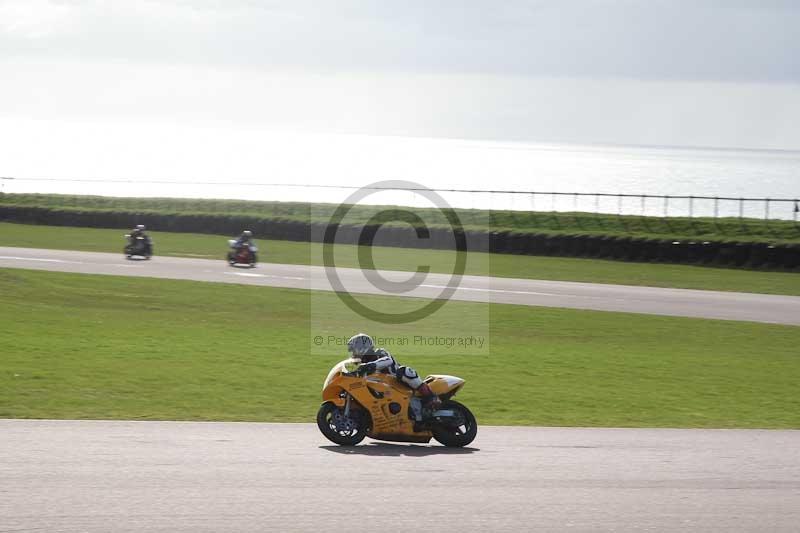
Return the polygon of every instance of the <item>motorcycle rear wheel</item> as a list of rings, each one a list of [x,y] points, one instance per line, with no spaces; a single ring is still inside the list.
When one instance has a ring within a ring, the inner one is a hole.
[[[330,402],[325,402],[321,406],[317,414],[317,423],[320,430],[327,439],[336,444],[344,446],[354,446],[361,442],[366,436],[367,428],[362,426],[364,422],[358,419],[348,418],[354,424],[351,430],[340,430],[336,428],[337,417],[343,417],[343,409]]]
[[[464,447],[471,443],[477,435],[477,422],[474,416],[468,408],[458,402],[451,400],[442,401],[441,410],[453,410],[456,415],[456,420],[445,420],[434,424],[431,429],[435,440],[448,447]]]

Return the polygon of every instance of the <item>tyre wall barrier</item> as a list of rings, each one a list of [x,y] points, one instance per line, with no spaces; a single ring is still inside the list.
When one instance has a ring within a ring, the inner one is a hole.
[[[800,244],[775,244],[744,242],[678,241],[663,239],[589,235],[558,235],[509,231],[463,230],[468,250],[504,254],[598,258],[626,261],[709,265],[730,267],[800,271]],[[233,235],[250,228],[259,238],[305,242],[322,242],[329,225],[323,222],[310,222],[243,215],[171,213],[167,214],[118,211],[65,209],[25,206],[0,206],[0,221],[59,226],[129,229],[137,224],[145,224],[151,231],[162,231]],[[336,242],[346,244],[364,244],[364,235],[372,233],[373,245],[410,248],[454,249],[455,236],[450,228],[433,227],[419,235],[411,226],[396,226],[372,227],[367,233],[361,225],[342,224],[336,227]]]

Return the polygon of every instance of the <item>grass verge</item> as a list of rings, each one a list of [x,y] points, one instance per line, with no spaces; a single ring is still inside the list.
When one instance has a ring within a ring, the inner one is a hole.
[[[336,295],[293,290],[201,283],[0,269],[0,418],[312,421],[320,400],[320,385],[330,366],[343,357],[342,348],[330,347],[323,356],[309,354],[311,305],[335,308]],[[480,423],[576,426],[750,428],[800,428],[800,396],[796,395],[800,372],[800,327],[612,313],[494,305],[490,307],[491,356],[443,355],[436,350],[414,345],[392,350],[401,362],[414,366],[422,373],[448,373],[464,377],[468,384],[458,397],[474,410]],[[483,304],[448,302],[451,311],[423,324],[387,327],[383,335],[424,335],[458,330],[464,319]],[[344,336],[359,329],[359,323],[330,312],[324,330]],[[390,305],[399,310],[416,303],[402,298],[363,297],[369,305]]]
[[[473,253],[467,264],[466,274],[534,279],[729,291],[793,295],[800,295],[800,274],[788,272],[769,272],[682,265],[635,263],[589,259]],[[121,230],[64,227],[0,223],[0,246],[9,246],[121,253],[123,242]],[[229,236],[158,232],[154,234],[156,255],[223,259]],[[427,250],[381,247],[374,247],[372,251],[377,269],[416,271],[419,265],[430,265],[432,272],[452,273],[454,253],[443,250]],[[322,265],[321,248],[318,244],[284,241],[258,241],[262,246],[261,261],[278,263]],[[338,245],[337,250],[337,266],[359,268],[358,246]]]

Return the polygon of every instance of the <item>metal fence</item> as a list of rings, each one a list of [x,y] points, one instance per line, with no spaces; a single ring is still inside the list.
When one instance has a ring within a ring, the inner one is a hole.
[[[89,194],[113,196],[168,196],[202,198],[239,198],[253,200],[267,200],[336,203],[344,201],[354,190],[368,189],[380,194],[366,199],[362,203],[402,205],[420,207],[430,206],[420,192],[431,190],[437,192],[453,207],[480,209],[548,212],[572,212],[625,215],[652,217],[727,218],[775,220],[792,220],[797,224],[800,217],[800,198],[784,198],[603,193],[492,189],[445,188],[406,188],[401,190],[379,186],[367,187],[345,185],[174,180],[132,179],[26,178],[0,177],[0,192],[33,192],[67,194]]]
[[[667,217],[744,218],[790,220],[797,222],[800,211],[800,198],[766,198],[711,196],[636,194],[622,193],[548,192],[540,191],[473,189],[434,188],[430,189],[444,195],[473,194],[468,206],[456,196],[450,204],[462,207],[480,208],[479,205],[489,205],[491,209],[503,209],[548,212],[573,212],[643,216],[669,218]],[[356,189],[361,187],[323,186],[338,189]],[[365,187],[381,191],[382,187]],[[411,192],[424,190],[408,188]],[[304,187],[323,187],[313,185]]]
[[[528,194],[531,210],[550,210],[658,217],[668,217],[747,218],[780,219],[797,221],[800,210],[800,199],[780,198],[726,197],[666,195],[590,193],[536,192],[531,191],[525,193],[505,192],[501,194]]]

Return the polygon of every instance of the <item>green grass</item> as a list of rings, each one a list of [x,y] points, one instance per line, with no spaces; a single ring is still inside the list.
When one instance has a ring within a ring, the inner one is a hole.
[[[320,385],[331,364],[343,357],[342,348],[328,347],[312,355],[310,337],[316,333],[346,335],[361,329],[363,324],[335,311],[339,305],[335,294],[218,284],[0,269],[0,418],[312,421],[320,400]],[[800,353],[800,327],[612,313],[491,305],[489,311],[490,353],[480,356],[412,345],[392,350],[401,362],[414,366],[422,373],[448,373],[464,377],[468,383],[459,398],[473,408],[481,424],[524,424],[570,426],[761,428],[800,428]],[[382,335],[421,335],[461,331],[469,320],[484,317],[488,305],[453,301],[423,324],[387,327],[370,333]],[[368,304],[402,310],[419,303],[413,300],[363,297]]]
[[[500,210],[454,209],[465,228],[495,231],[513,231],[552,234],[625,236],[685,240],[729,241],[734,240],[775,243],[800,242],[800,225],[787,220],[770,220],[729,218],[647,217],[629,215],[625,216],[579,212],[567,213]],[[288,220],[328,222],[338,204],[204,199],[150,198],[136,198],[43,194],[0,194],[0,205],[39,206],[52,208],[109,210],[157,213],[179,213],[247,215]],[[345,222],[362,224],[387,206],[353,206]],[[404,208],[417,212],[429,226],[449,226],[446,217],[436,209]]]
[[[467,274],[536,279],[602,283],[794,295],[800,295],[800,273],[754,271],[682,265],[635,263],[589,259],[476,253],[469,256]],[[0,223],[0,246],[47,248],[120,253],[123,243],[123,230],[42,226]],[[192,257],[221,260],[226,251],[228,236],[158,232],[154,234],[156,255]],[[454,254],[450,251],[376,247],[372,250],[377,268],[415,272],[419,265],[431,265],[431,272],[452,272]],[[320,245],[286,241],[258,241],[262,246],[261,261],[292,264],[322,264]],[[339,245],[337,249],[337,266],[358,267],[357,246]]]

